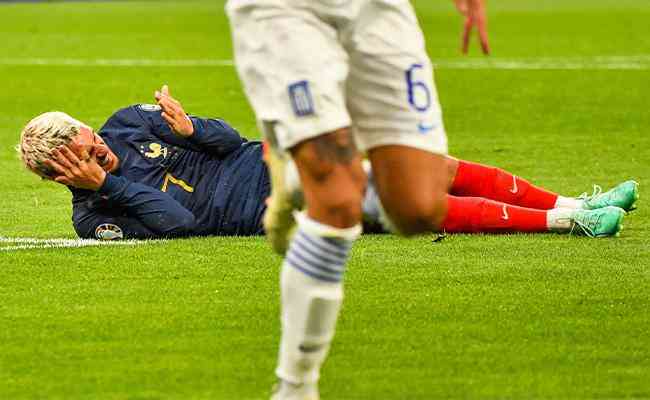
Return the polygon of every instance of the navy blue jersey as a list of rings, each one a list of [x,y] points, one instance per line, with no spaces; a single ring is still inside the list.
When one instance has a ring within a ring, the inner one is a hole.
[[[231,127],[222,120],[191,117],[195,133],[187,139],[175,135],[161,116],[159,107],[151,105],[134,105],[120,110],[110,117],[98,133],[120,160],[119,170],[107,175],[104,185],[96,192],[72,188],[73,198],[73,221],[75,230],[80,237],[101,239],[173,237],[195,235],[251,235],[263,233],[261,221],[270,187],[268,173],[262,159],[262,143],[244,139]]]

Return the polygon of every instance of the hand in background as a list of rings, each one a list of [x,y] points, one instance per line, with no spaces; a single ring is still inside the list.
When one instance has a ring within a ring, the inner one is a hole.
[[[487,20],[485,0],[454,0],[458,10],[465,18],[462,40],[462,51],[465,55],[468,53],[471,34],[474,27],[477,27],[481,47],[484,54],[489,56],[490,52],[487,25]]]
[[[154,95],[158,105],[162,108],[162,116],[170,127],[174,133],[182,137],[190,137],[194,132],[194,128],[192,122],[183,109],[180,103],[170,95],[168,85],[163,85],[160,91],[156,91]]]

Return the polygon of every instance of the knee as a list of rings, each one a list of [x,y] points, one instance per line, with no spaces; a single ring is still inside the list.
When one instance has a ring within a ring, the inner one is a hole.
[[[361,169],[356,167],[342,169],[333,171],[328,177],[328,179],[323,180],[322,190],[318,196],[318,201],[328,214],[338,216],[341,222],[334,225],[350,225],[358,223],[362,218],[362,202],[365,191],[366,181],[365,175]]]
[[[398,210],[394,210],[390,215],[391,221],[402,235],[409,236],[417,234],[439,231],[443,223],[447,213],[447,197],[445,192],[441,192],[440,195],[419,197],[408,203],[402,203]]]
[[[329,197],[320,198],[318,206],[313,206],[320,208],[324,214],[329,216],[328,220],[332,226],[343,228],[351,226],[356,224],[362,220],[362,192],[355,190],[349,190],[346,192],[330,197],[331,194],[325,195]]]
[[[359,154],[357,152],[349,129],[342,129],[311,140],[297,146],[292,151],[300,176],[306,201],[310,214],[321,216],[320,220],[337,227],[348,227],[357,223],[361,220],[361,204],[366,183],[366,176],[362,168]]]
[[[458,159],[450,156],[445,156],[445,164],[447,172],[447,188],[449,192],[452,188],[457,174],[458,173],[459,163]]]

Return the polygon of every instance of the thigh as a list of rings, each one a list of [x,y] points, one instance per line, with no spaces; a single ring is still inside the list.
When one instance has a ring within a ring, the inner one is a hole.
[[[303,141],[350,125],[351,121],[345,105],[344,81],[347,75],[347,57],[339,42],[336,30],[308,8],[294,6],[290,1],[273,1],[245,2],[232,1],[227,8],[231,25],[237,69],[248,98],[260,122],[273,122],[273,135],[282,149],[289,149]]]
[[[358,137],[358,143],[363,151],[386,145],[400,145],[440,154],[447,154],[447,142],[438,97],[433,78],[433,68],[426,51],[423,35],[409,0],[368,0],[344,39],[350,55],[350,70],[346,88],[348,106]]]

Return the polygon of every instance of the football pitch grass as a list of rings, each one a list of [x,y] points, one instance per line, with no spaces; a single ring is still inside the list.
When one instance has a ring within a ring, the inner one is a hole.
[[[458,55],[460,21],[448,0],[415,2],[433,60],[440,63],[436,78],[453,156],[502,167],[560,193],[576,196],[596,183],[606,188],[632,177],[641,183],[640,209],[627,216],[621,238],[597,240],[559,235],[453,235],[436,244],[427,236],[409,240],[388,236],[364,236],[355,247],[346,277],[346,298],[330,356],[322,371],[321,395],[325,399],[542,398],[650,398],[650,205],[643,202],[650,177],[650,3],[645,0],[503,0],[490,3],[492,58],[480,58],[475,42],[469,59]],[[233,67],[229,31],[221,1],[0,4],[0,259],[0,399],[266,399],[272,384],[279,335],[278,276],[280,262],[262,238],[209,238],[130,243],[123,246],[77,246],[71,225],[69,193],[63,187],[42,182],[22,169],[13,149],[22,126],[38,112],[63,110],[97,128],[117,109],[130,104],[152,102],[153,91],[166,82],[191,114],[223,117],[249,138],[260,137]]]

